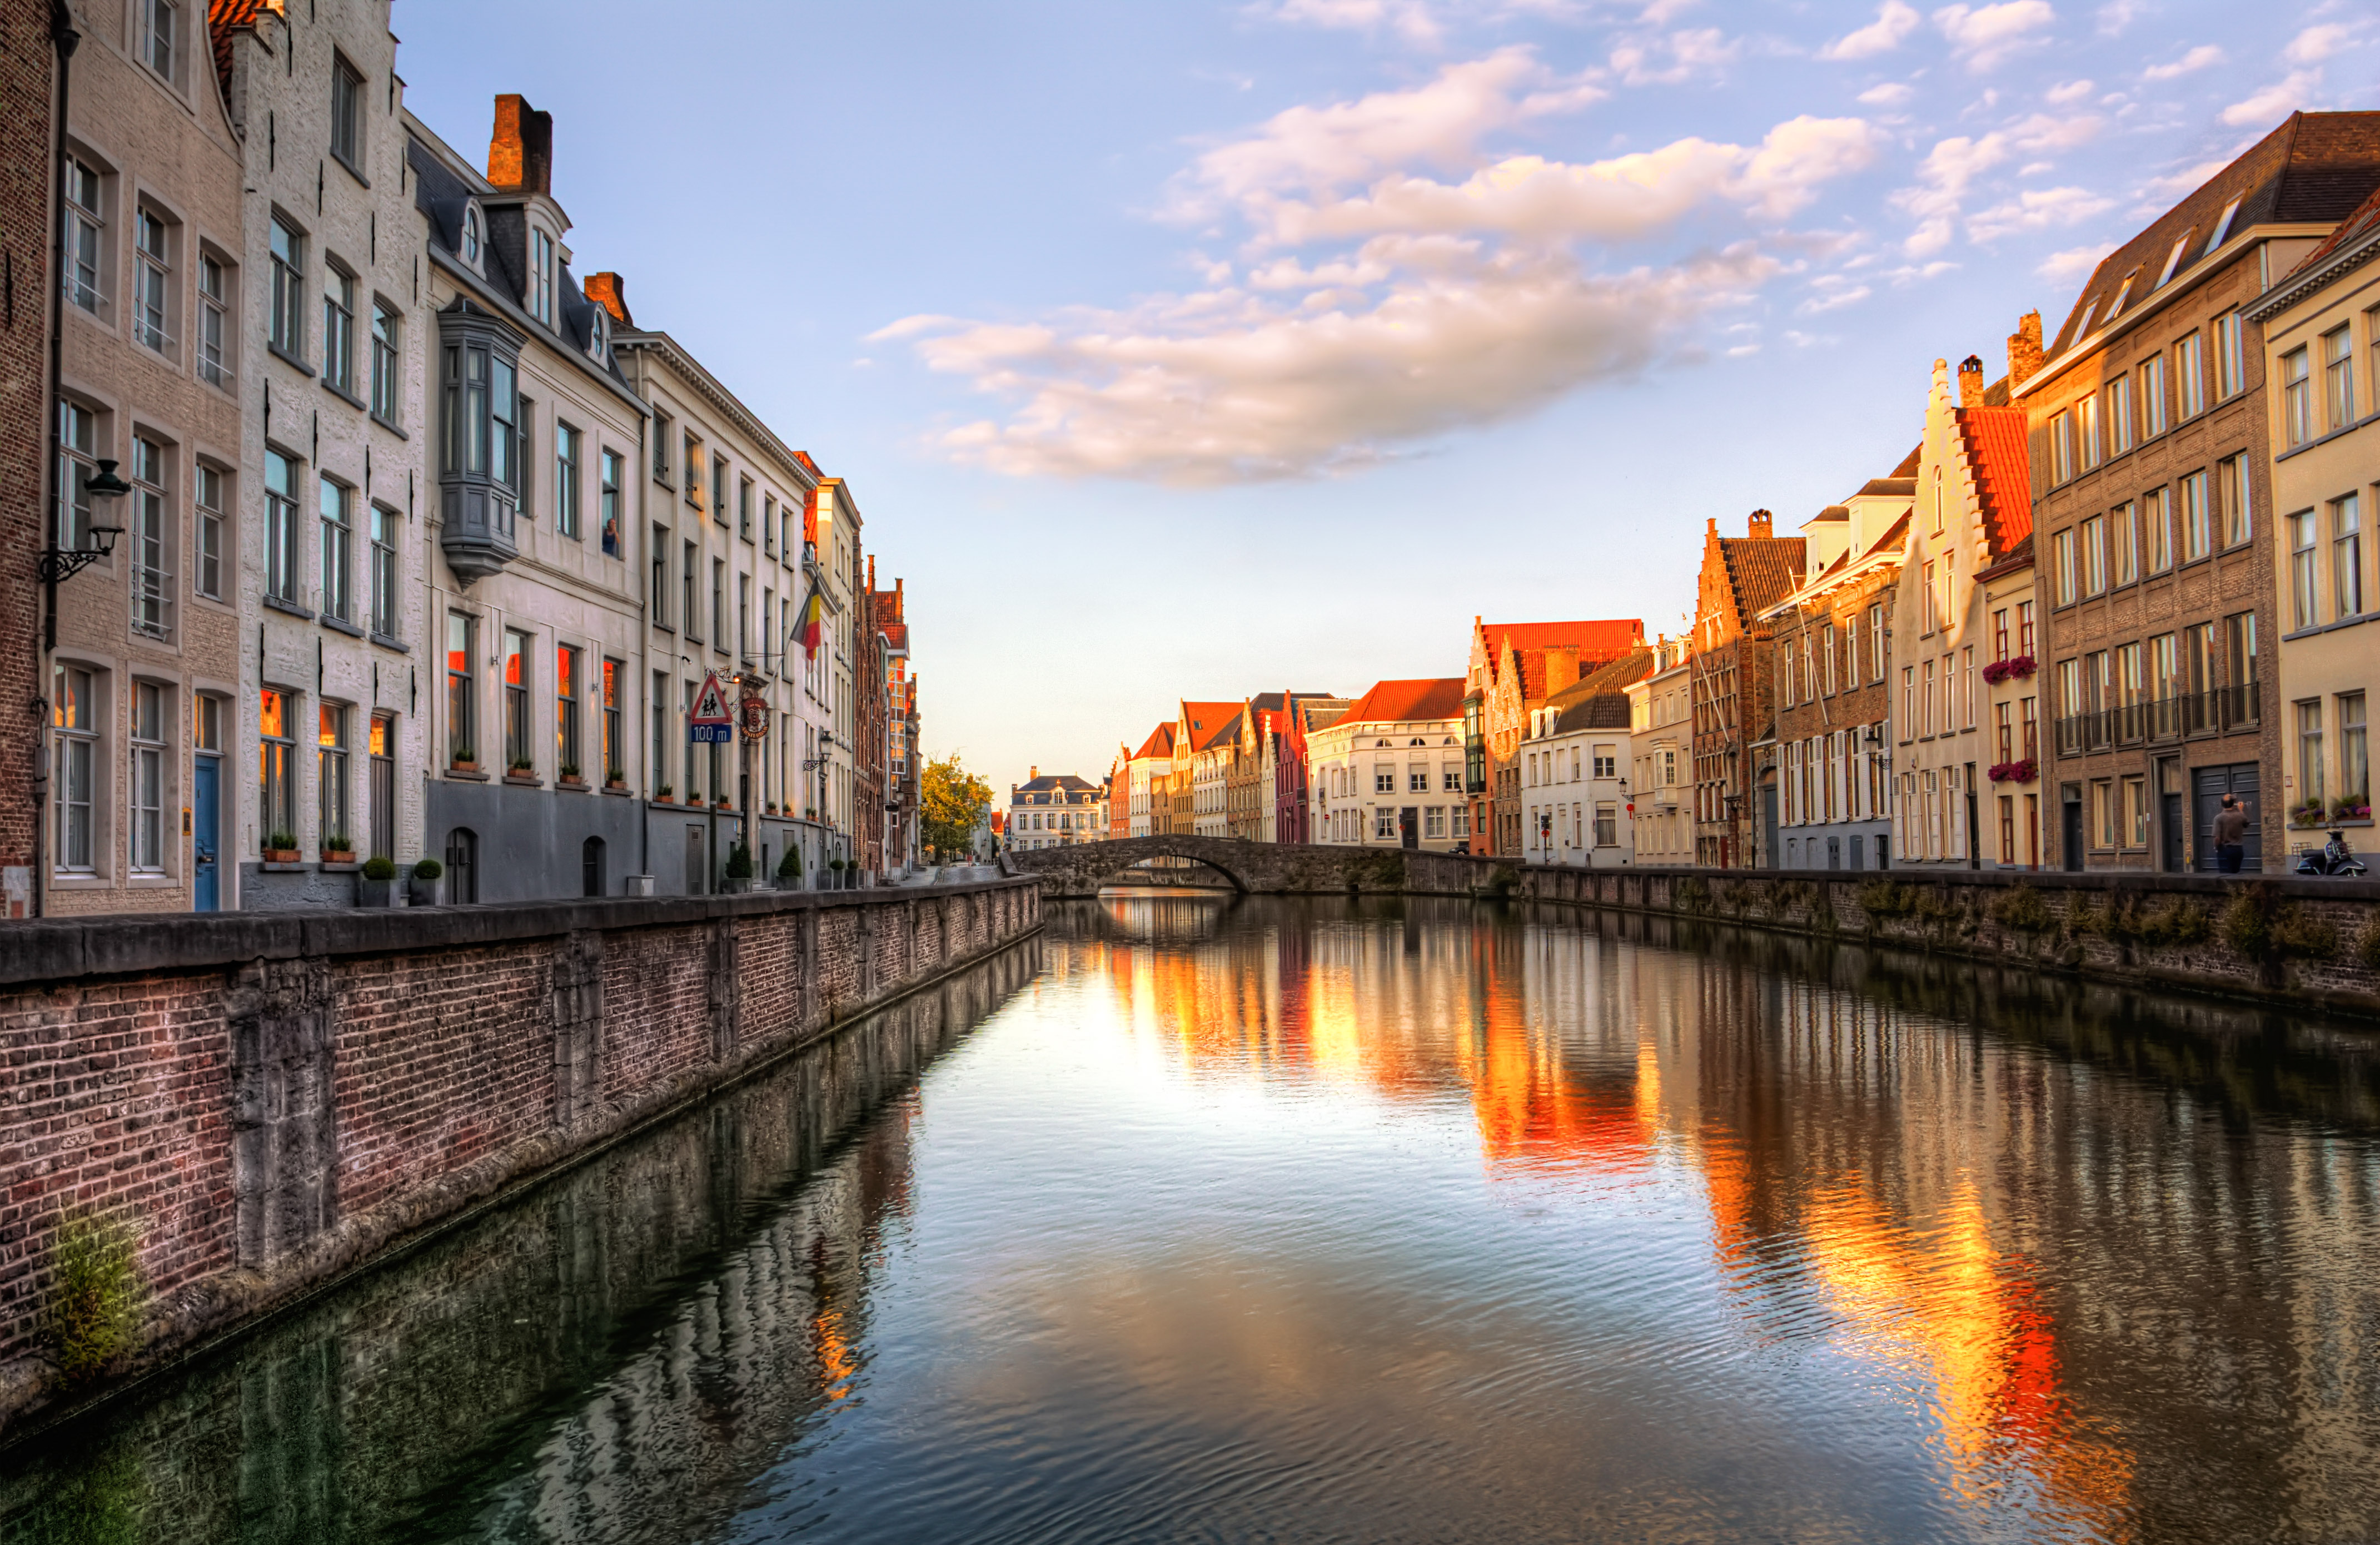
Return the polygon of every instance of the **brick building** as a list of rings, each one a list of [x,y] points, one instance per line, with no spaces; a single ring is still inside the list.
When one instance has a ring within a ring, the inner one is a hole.
[[[1759,619],[1797,587],[1803,570],[1803,539],[1775,537],[1771,512],[1758,509],[1749,517],[1745,538],[1722,538],[1709,519],[1699,578],[1689,667],[1694,691],[1694,862],[1701,867],[1751,867],[1763,862],[1755,835],[1753,744],[1772,737],[1776,713],[1771,665],[1773,625]]]
[[[1584,675],[1627,655],[1644,645],[1641,619],[1487,625],[1475,615],[1463,703],[1469,807],[1463,818],[1473,851],[1517,857],[1524,849],[1519,751],[1532,713],[1550,695],[1570,687]]]
[[[2285,861],[2280,702],[2274,543],[2259,539],[2273,520],[2265,350],[2248,310],[2380,184],[2380,113],[2296,114],[2102,261],[2078,296],[2040,371],[2013,388],[2028,417],[2056,728],[2048,776],[2060,807],[2053,847],[2066,869],[2214,869],[2211,824],[2226,793],[2249,803],[2246,868],[2279,869]]]
[[[870,610],[876,630],[883,641],[885,663],[884,698],[885,823],[888,872],[903,872],[920,860],[917,832],[921,798],[917,681],[911,671],[904,580],[897,578],[892,590],[876,590],[873,555],[868,564]]]
[[[46,700],[39,637],[43,610],[35,557],[45,545],[44,468],[51,465],[50,347],[64,295],[51,277],[53,170],[57,152],[55,44],[52,35],[53,8],[45,0],[0,0],[0,123],[9,124],[9,153],[0,160],[0,700],[16,728],[0,735],[0,918],[25,918],[35,906],[34,867],[44,814],[41,792],[42,719]]]

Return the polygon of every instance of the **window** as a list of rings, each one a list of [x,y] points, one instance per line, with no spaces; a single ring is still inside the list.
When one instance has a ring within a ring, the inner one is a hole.
[[[2071,480],[2075,470],[2072,419],[2070,413],[2061,412],[2051,417],[2048,424],[2049,456],[2052,485],[2060,484]]]
[[[2078,719],[2088,711],[2084,700],[2080,661],[2070,659],[2058,663],[2059,700],[2064,718]]]
[[[228,321],[231,289],[225,264],[212,255],[201,253],[198,262],[198,285],[200,310],[197,339],[197,369],[201,381],[226,389],[231,388],[229,350],[232,335]]]
[[[393,426],[400,423],[400,384],[399,319],[396,311],[377,299],[372,305],[370,352],[370,410],[373,416]]]
[[[375,503],[370,509],[370,629],[375,634],[389,639],[398,639],[398,535],[403,517],[386,506]]]
[[[557,420],[554,437],[554,517],[557,534],[575,539],[580,535],[579,492],[583,435],[579,430]]]
[[[723,559],[713,559],[711,563],[710,623],[712,643],[721,653],[726,652],[728,641],[725,627],[724,597],[725,591],[724,582],[726,565]]]
[[[223,581],[225,566],[226,501],[225,490],[225,473],[201,463],[196,468],[195,532],[197,543],[196,593],[217,602],[224,599]]]
[[[167,571],[168,541],[174,527],[164,486],[167,474],[165,451],[155,442],[144,436],[134,437],[128,539],[131,551],[131,621],[135,631],[161,639],[171,637],[173,593],[172,575]]]
[[[2168,493],[2161,488],[2144,493],[2140,502],[2148,571],[2153,574],[2165,572],[2174,566],[2173,539]]]
[[[330,152],[351,168],[360,169],[362,152],[363,118],[362,78],[346,60],[334,57],[332,81]]]
[[[506,767],[507,772],[524,772],[533,770],[529,663],[532,641],[528,633],[508,628],[504,632],[504,655],[502,662]]]
[[[351,619],[350,573],[353,490],[326,477],[320,480],[321,563],[321,609],[323,615],[344,621]]]
[[[2095,846],[2110,849],[2118,845],[2118,818],[2112,785],[2106,780],[2093,782],[2091,788],[2094,817]]]
[[[266,595],[295,604],[298,600],[298,580],[301,537],[297,515],[296,462],[291,458],[269,448],[265,454],[265,497]]]
[[[474,619],[461,612],[449,612],[446,632],[447,726],[450,764],[473,764],[477,763]]]
[[[2122,781],[2122,797],[2125,845],[2136,848],[2146,847],[2149,838],[2149,807],[2144,776],[2129,776]]]
[[[653,527],[650,547],[650,570],[649,585],[649,601],[654,626],[665,629],[670,627],[668,577],[669,530],[665,526]]]
[[[622,521],[622,488],[625,479],[625,461],[620,454],[606,450],[601,456],[600,515],[601,549],[606,556],[616,559],[624,557]]]
[[[2353,377],[2351,334],[2349,326],[2342,325],[2324,335],[2325,428],[2330,431],[2342,430],[2356,421],[2356,403]]]
[[[2026,658],[2033,658],[2035,652],[2034,603],[2029,600],[2019,603],[2017,609],[2019,630],[2018,651]]]
[[[563,644],[556,649],[555,665],[556,726],[556,768],[558,777],[580,774],[581,706],[580,650]]]
[[[130,727],[129,806],[130,869],[135,873],[159,875],[165,870],[164,789],[165,785],[166,687],[144,682],[134,684]]]
[[[727,497],[728,477],[728,459],[722,456],[713,455],[711,465],[710,508],[715,520],[723,527],[726,523],[728,512]]]
[[[1881,684],[1886,678],[1887,671],[1884,633],[1883,604],[1877,602],[1868,608],[1867,622],[1869,681]]]
[[[155,213],[144,208],[136,213],[135,231],[138,260],[135,283],[134,326],[136,340],[156,352],[171,355],[176,343],[171,330],[173,290],[170,250],[171,235],[167,223]]]
[[[260,699],[260,777],[259,835],[262,847],[286,850],[297,847],[297,784],[293,710],[286,695],[272,687],[261,688]]]
[[[2245,380],[2241,316],[2235,310],[2216,319],[2214,324],[2214,345],[2216,400],[2223,400],[2244,389]]]
[[[601,693],[601,737],[602,771],[607,781],[623,779],[625,773],[625,748],[623,742],[623,687],[625,667],[624,662],[607,657],[602,663]]]
[[[670,678],[666,673],[656,672],[653,675],[650,703],[650,735],[648,778],[650,795],[657,796],[669,786],[662,781],[666,778],[669,765],[668,756],[670,720],[668,706]]]
[[[2281,361],[2284,437],[2286,445],[2296,446],[2308,443],[2314,435],[2313,389],[2309,351],[2301,347],[2284,355]]]
[[[1374,781],[1374,791],[1384,795],[1395,792],[1395,778],[1393,767],[1388,763],[1376,764]]]
[[[697,595],[698,557],[697,544],[690,541],[685,542],[681,581],[683,593],[682,600],[683,624],[686,639],[699,642],[699,615]]]
[[[764,494],[762,502],[761,538],[764,553],[774,554],[776,549],[776,501],[773,494]]]
[[[2298,751],[2298,774],[2297,803],[2302,806],[2321,806],[2325,798],[2322,717],[2322,704],[2318,699],[2296,703]]]
[[[97,709],[93,672],[63,663],[55,666],[51,706],[54,752],[55,822],[53,836],[54,866],[61,871],[89,873],[95,869],[93,792],[96,769]]]
[[[2120,585],[2134,582],[2140,575],[2138,525],[2136,510],[2131,503],[2118,505],[2109,517],[2114,583]]]
[[[395,858],[395,779],[394,716],[378,712],[370,718],[368,735],[368,754],[370,760],[370,845],[367,857]]]
[[[1441,769],[1440,792],[1456,793],[1463,792],[1462,772],[1459,766],[1451,765]]]
[[[103,185],[101,174],[79,159],[69,158],[67,164],[67,208],[65,215],[66,290],[70,302],[96,316],[105,309],[106,298],[101,286],[106,270],[105,234],[103,211]]]
[[[2151,670],[2151,692],[2153,700],[2167,701],[2178,696],[2181,689],[2179,656],[2179,642],[2177,635],[2167,632],[2149,640]]]
[[[2334,616],[2342,620],[2362,613],[2362,581],[2361,563],[2361,544],[2360,497],[2351,493],[2331,503],[2333,538]]]
[[[2099,464],[2104,459],[2100,404],[2103,397],[2105,424],[2104,442],[2105,455],[2115,455],[2131,450],[2132,438],[2129,377],[2119,376],[2104,389],[2100,398],[2088,398],[2076,405],[2082,466],[2085,470]]]
[[[535,456],[533,441],[536,406],[533,399],[524,394],[517,396],[516,414],[510,422],[515,436],[516,452],[512,464],[518,479],[513,485],[519,496],[521,508],[533,514],[532,501]]]
[[[2173,364],[2177,395],[2177,415],[2180,420],[2186,420],[2203,412],[2206,405],[2206,391],[2203,344],[2199,333],[2192,332],[2173,346]]]
[[[2220,503],[2220,513],[2226,547],[2237,547],[2251,540],[2252,533],[2248,457],[2243,453],[2217,463],[2216,491]]]
[[[1428,770],[1422,766],[1414,766],[1408,770],[1408,792],[1418,793],[1426,793],[1429,791],[1430,782]]]
[[[751,663],[751,576],[740,574],[737,578],[737,624],[736,636],[738,659],[747,663]]]
[[[319,706],[317,767],[318,848],[325,857],[335,852],[352,852],[352,842],[348,833],[350,803],[346,706],[324,702]]]
[[[303,319],[303,276],[305,266],[305,238],[277,215],[272,221],[270,237],[271,285],[268,321],[268,344],[291,359],[302,358],[304,347]]]
[[[737,505],[738,532],[743,539],[748,541],[752,536],[753,499],[754,484],[749,478],[739,480]]]
[[[2368,810],[2370,795],[2364,691],[2340,694],[2337,700],[2340,744],[2339,798]]]
[[[2085,596],[2095,596],[2103,592],[2107,585],[2107,558],[2105,522],[2103,517],[2094,516],[2081,523],[2082,571],[2082,591]]]
[[[528,310],[533,318],[550,326],[553,324],[554,267],[555,248],[552,237],[540,227],[531,226],[529,231]]]
[[[1423,837],[1432,839],[1444,838],[1446,834],[1446,807],[1432,806],[1425,808]]]
[[[700,442],[697,436],[689,432],[683,437],[684,491],[686,504],[697,509],[702,508],[700,486],[701,471],[701,459]]]
[[[1599,803],[1595,807],[1594,824],[1594,844],[1598,847],[1617,846],[1617,806],[1611,803]]]
[[[668,415],[656,412],[654,418],[651,472],[654,480],[667,486],[673,486],[673,481],[669,465],[668,449],[674,442],[673,421]]]
[[[1451,837],[1458,839],[1465,839],[1470,835],[1469,809],[1467,805],[1458,805],[1451,808]]]
[[[1929,659],[1923,663],[1923,691],[1922,695],[1923,710],[1919,723],[1921,735],[1930,738],[1936,733],[1936,663]]]
[[[2212,550],[2212,524],[2208,505],[2207,474],[2202,469],[2186,475],[2178,481],[2182,556],[2185,562],[2206,557]]]
[[[2231,698],[2228,712],[2230,722],[2237,724],[2255,723],[2259,716],[2256,706],[2257,678],[2257,642],[2254,613],[2234,614],[2225,618],[2228,678]]]
[[[170,83],[176,82],[177,48],[179,38],[179,8],[175,0],[143,0],[140,9],[142,21],[141,55],[143,62],[161,78]]]
[[[2053,539],[2054,562],[2057,591],[2057,602],[2061,605],[2072,603],[2079,596],[2078,569],[2074,533],[2070,529],[2057,532]]]
[[[1378,840],[1393,840],[1397,834],[1395,824],[1396,816],[1392,807],[1377,807],[1374,811],[1374,837]]]
[[[2164,355],[2153,355],[2140,366],[2138,371],[2142,432],[2143,439],[2162,434],[2168,426],[2168,408]]]
[[[460,255],[466,263],[476,270],[480,266],[482,241],[482,216],[477,204],[467,205],[462,228]]]
[[[1597,779],[1616,779],[1616,747],[1602,744],[1594,748],[1592,776]]]
[[[59,431],[61,448],[57,476],[60,504],[53,523],[54,540],[59,547],[90,549],[92,517],[88,483],[97,448],[97,418],[91,410],[77,403],[62,402],[59,408]]]

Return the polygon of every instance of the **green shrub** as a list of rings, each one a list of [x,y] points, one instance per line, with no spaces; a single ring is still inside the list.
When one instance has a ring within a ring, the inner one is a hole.
[[[70,1382],[80,1382],[113,1369],[134,1349],[143,1291],[137,1262],[137,1241],[131,1225],[120,1216],[74,1210],[62,1218],[55,1247],[55,1275],[50,1300],[50,1329],[59,1368]]]
[[[749,845],[740,841],[730,845],[725,861],[724,874],[726,878],[734,880],[749,880],[755,876],[755,861]]]
[[[776,872],[779,878],[785,879],[798,878],[802,872],[802,861],[799,845],[789,845],[783,856]]]
[[[1706,914],[1712,907],[1712,892],[1707,881],[1691,876],[1678,882],[1672,889],[1672,903],[1674,909],[1696,916]]]
[[[395,879],[396,871],[394,862],[384,856],[375,855],[365,861],[360,871],[364,879],[376,882],[387,882]]]
[[[422,858],[414,863],[411,872],[411,878],[427,882],[440,879],[443,873],[443,864],[434,858]]]
[[[2148,943],[2161,947],[2185,946],[2202,942],[2209,936],[2210,925],[2206,911],[2194,901],[2182,897],[2168,897],[2165,905],[2142,918],[2139,928],[2140,937]]]
[[[2270,947],[2270,918],[2261,886],[2241,888],[2222,913],[2219,928],[2222,942],[2235,953],[2251,961],[2262,961]]]
[[[2048,931],[2052,926],[2052,916],[2041,894],[2029,884],[2021,882],[1995,895],[1986,907],[1986,914],[1993,922],[2012,932],[2030,936]]]
[[[2367,969],[2380,971],[2380,918],[2376,918],[2365,930],[2356,946],[2356,959]]]
[[[1888,880],[1877,879],[1861,882],[1856,894],[1857,903],[1871,919],[1881,920],[1906,916],[1916,909],[1917,899],[1914,888]]]
[[[2246,959],[2257,962],[2291,958],[2333,959],[2341,952],[2340,933],[2335,923],[2305,907],[2282,901],[2276,888],[2267,881],[2243,887],[2226,908],[2219,927],[2224,943]]]
[[[2273,945],[2286,957],[2326,960],[2336,958],[2340,952],[2339,931],[2331,920],[2301,906],[2291,905],[2283,906],[2274,918],[2271,933]]]
[[[285,831],[275,831],[268,835],[263,845],[268,849],[278,851],[288,851],[298,848],[298,840],[294,833]]]

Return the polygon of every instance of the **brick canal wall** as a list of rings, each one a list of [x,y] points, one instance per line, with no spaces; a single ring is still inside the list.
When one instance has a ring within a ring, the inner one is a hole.
[[[1797,870],[1610,870],[1505,868],[1514,898],[1746,925],[1816,938],[1912,949],[2115,981],[2207,991],[2380,1018],[2380,882],[2047,872],[1898,870],[1883,873]]]
[[[62,1393],[50,1336],[59,1233],[72,1213],[97,1213],[130,1226],[148,1301],[137,1351],[117,1370],[136,1370],[283,1303],[513,1184],[543,1173],[821,1037],[839,1023],[1003,948],[1040,926],[1040,887],[1030,880],[917,889],[24,923],[0,933],[0,1040],[8,1098],[0,1118],[0,1430]]]

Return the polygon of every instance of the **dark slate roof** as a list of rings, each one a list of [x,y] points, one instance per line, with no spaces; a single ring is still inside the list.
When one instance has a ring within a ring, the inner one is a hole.
[[[1560,711],[1551,733],[1558,734],[1587,729],[1627,729],[1632,720],[1625,688],[1650,675],[1655,654],[1648,649],[1640,649],[1595,671],[1569,687],[1549,697],[1545,706]]]
[[[2240,200],[2225,239],[2259,223],[2328,223],[2348,219],[2380,184],[2380,111],[2296,114],[2103,260],[2081,292],[2046,355],[2055,359],[2078,341],[2082,315],[2090,310],[2095,327],[2105,322],[2110,304],[2129,276],[2132,282],[2126,310],[2152,295],[2177,239],[2189,242],[2171,282],[2178,282],[2204,259],[2225,207]]]
[[[2375,188],[2374,191],[2318,246],[2285,277],[2292,277],[2312,272],[2335,253],[2380,227],[2380,188]]]

